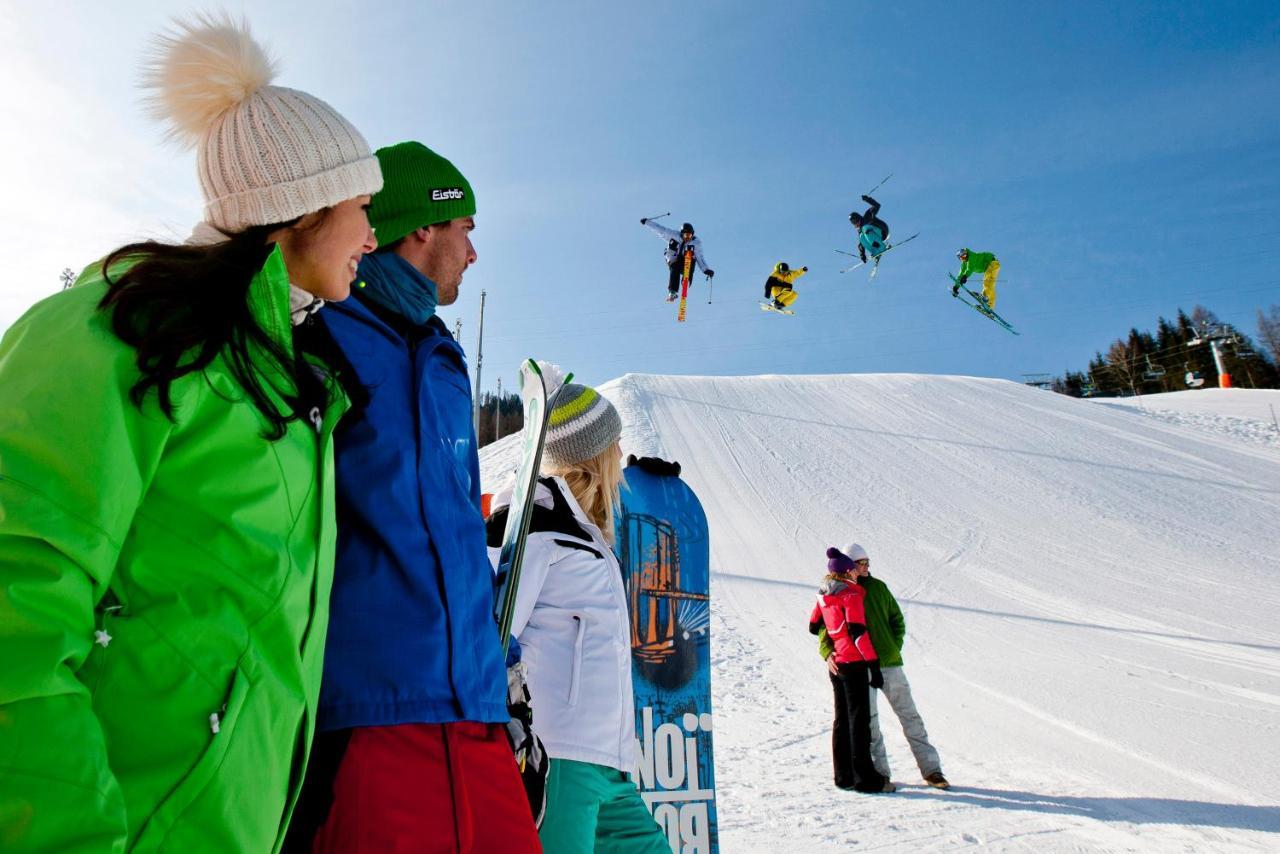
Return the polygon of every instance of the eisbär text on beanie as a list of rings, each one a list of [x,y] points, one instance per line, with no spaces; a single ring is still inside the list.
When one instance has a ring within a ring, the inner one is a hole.
[[[477,208],[472,186],[452,162],[417,141],[409,141],[378,149],[376,153],[384,179],[384,187],[374,196],[369,213],[370,223],[375,229],[381,247],[385,248],[419,228],[477,214]]]

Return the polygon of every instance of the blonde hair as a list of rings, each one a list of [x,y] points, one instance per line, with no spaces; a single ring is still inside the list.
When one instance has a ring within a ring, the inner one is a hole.
[[[607,543],[612,545],[614,541],[614,513],[620,502],[620,493],[623,480],[619,443],[616,439],[602,452],[589,460],[565,465],[543,467],[546,473],[563,477],[584,513],[599,528]]]

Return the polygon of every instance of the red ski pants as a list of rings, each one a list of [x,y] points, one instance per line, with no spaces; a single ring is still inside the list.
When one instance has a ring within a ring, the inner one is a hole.
[[[459,722],[446,724],[411,724],[353,729],[333,783],[333,805],[312,843],[313,854],[407,854],[510,853],[542,852],[527,799],[503,725]]]

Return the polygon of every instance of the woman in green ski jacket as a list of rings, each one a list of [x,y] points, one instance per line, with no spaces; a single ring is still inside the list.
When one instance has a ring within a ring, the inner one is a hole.
[[[334,544],[331,432],[346,403],[310,314],[324,300],[346,297],[359,257],[376,246],[364,209],[381,183],[380,169],[361,135],[327,104],[303,92],[271,86],[272,66],[241,23],[203,17],[162,41],[147,80],[176,135],[198,148],[206,245],[132,244],[84,273],[75,287],[37,304],[5,334],[0,353],[0,851],[271,851],[279,848],[309,751],[322,665]]]

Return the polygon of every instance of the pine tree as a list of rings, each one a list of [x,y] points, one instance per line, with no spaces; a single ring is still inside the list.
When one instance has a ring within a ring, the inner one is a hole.
[[[1258,333],[1264,347],[1255,349],[1248,335],[1220,321],[1213,311],[1197,304],[1189,315],[1180,307],[1173,322],[1161,316],[1157,319],[1156,335],[1132,327],[1125,338],[1114,341],[1104,352],[1096,352],[1085,373],[1066,372],[1050,381],[1052,390],[1072,396],[1109,396],[1184,390],[1195,387],[1187,382],[1188,376],[1208,381],[1207,385],[1216,385],[1217,371],[1210,345],[1201,337],[1212,332],[1221,336],[1219,345],[1224,367],[1238,386],[1250,388],[1280,388],[1280,306],[1272,306],[1268,314],[1258,311]]]
[[[1272,304],[1265,315],[1261,308],[1257,310],[1258,336],[1270,357],[1271,362],[1276,365],[1280,365],[1280,305]]]
[[[523,410],[520,395],[513,393],[504,393],[501,398],[491,392],[483,392],[480,399],[478,434],[477,439],[479,447],[483,447],[499,439],[522,430],[523,426]],[[500,434],[495,434],[495,430],[500,430]]]

